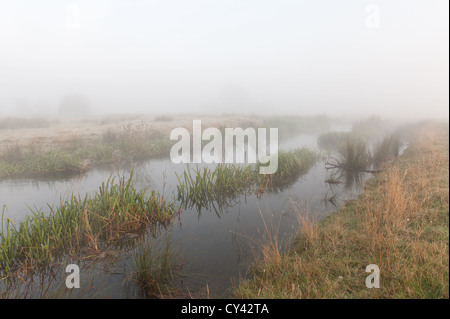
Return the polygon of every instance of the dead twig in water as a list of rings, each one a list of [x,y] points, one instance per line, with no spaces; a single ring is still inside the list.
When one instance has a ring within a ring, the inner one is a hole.
[[[325,168],[326,170],[333,169],[350,169],[344,165],[340,165],[331,163],[330,162],[326,162],[325,164]],[[358,168],[356,169],[351,169],[354,170],[369,173],[379,173],[385,171],[381,169],[370,169]],[[327,180],[326,182],[328,182]]]

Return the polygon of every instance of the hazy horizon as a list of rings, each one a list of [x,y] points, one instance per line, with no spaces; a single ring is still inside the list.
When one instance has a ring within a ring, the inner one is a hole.
[[[0,3],[0,116],[37,116],[57,114],[61,99],[68,94],[79,94],[89,101],[92,115],[129,113],[150,114],[202,113],[209,114],[235,113],[268,115],[275,114],[358,116],[378,115],[397,118],[449,118],[449,84],[449,1],[348,1],[344,4],[333,1],[208,1],[204,0],[182,1],[137,0],[133,1],[92,1],[17,1]]]

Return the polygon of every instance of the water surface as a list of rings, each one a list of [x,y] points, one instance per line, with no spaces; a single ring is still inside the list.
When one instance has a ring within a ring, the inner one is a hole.
[[[258,256],[261,240],[267,232],[278,237],[281,243],[287,244],[299,230],[298,213],[319,220],[342,205],[344,201],[356,197],[361,191],[361,184],[345,180],[345,176],[341,176],[342,184],[329,184],[325,182],[331,175],[325,168],[323,161],[319,161],[309,171],[287,188],[279,192],[256,195],[242,195],[232,201],[230,206],[218,210],[206,209],[185,208],[173,224],[161,232],[169,235],[174,245],[181,255],[182,276],[175,284],[179,289],[193,293],[209,294],[210,297],[225,297],[240,278],[247,278],[249,267]],[[29,206],[49,212],[48,205],[58,205],[61,199],[73,193],[82,195],[97,191],[102,182],[117,173],[127,177],[130,173],[130,169],[118,169],[111,166],[91,170],[80,176],[60,176],[42,179],[7,179],[0,182],[0,205],[7,205],[7,216],[18,222],[30,213]],[[140,189],[155,189],[169,199],[177,198],[177,182],[176,174],[180,174],[185,170],[196,166],[192,164],[173,164],[169,159],[145,161],[134,168],[134,178],[135,186]],[[133,249],[121,251],[121,257],[114,260],[111,271],[96,270],[95,281],[98,285],[107,282],[111,289],[105,294],[109,297],[124,298],[133,298],[142,297],[139,291],[124,273],[129,271]],[[316,148],[317,135],[300,135],[280,143],[280,149],[286,150],[298,147]],[[360,182],[368,178],[368,173],[358,177]]]

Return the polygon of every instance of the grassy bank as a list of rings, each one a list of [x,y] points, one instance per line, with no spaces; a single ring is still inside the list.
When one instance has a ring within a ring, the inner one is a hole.
[[[0,178],[27,176],[31,177],[62,172],[83,172],[95,166],[106,164],[115,164],[119,165],[162,156],[168,154],[171,146],[169,137],[154,131],[143,122],[131,123],[126,124],[119,130],[113,130],[109,129],[104,131],[100,140],[88,142],[81,137],[73,136],[63,145],[58,145],[49,150],[44,151],[37,149],[32,145],[26,147],[15,144],[7,146],[0,156]]]
[[[449,146],[448,125],[427,124],[416,130],[410,142],[410,147],[394,162],[388,165],[384,171],[368,182],[363,193],[355,200],[349,202],[340,210],[316,224],[303,216],[305,212],[299,212],[301,232],[297,237],[288,253],[281,253],[273,244],[263,248],[262,260],[254,266],[251,279],[243,282],[235,289],[234,296],[240,298],[449,298]],[[380,289],[367,289],[365,283],[368,274],[365,270],[368,264],[377,264],[380,270]]]

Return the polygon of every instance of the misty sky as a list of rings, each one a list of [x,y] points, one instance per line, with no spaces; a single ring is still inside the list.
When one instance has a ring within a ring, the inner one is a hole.
[[[90,0],[82,1],[44,0],[38,1],[0,0],[0,116],[17,114],[28,115],[56,114],[61,98],[68,93],[82,94],[91,102],[93,113],[270,113],[366,115],[377,114],[388,117],[407,116],[448,117],[449,90],[449,2],[445,0],[324,1],[274,0]]]

